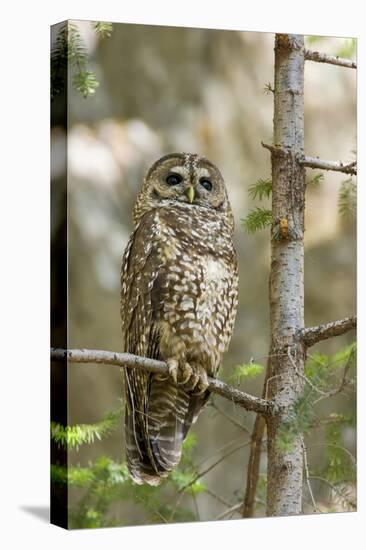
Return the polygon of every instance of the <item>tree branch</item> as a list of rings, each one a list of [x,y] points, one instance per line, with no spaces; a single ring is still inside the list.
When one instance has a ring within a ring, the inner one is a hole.
[[[51,360],[56,361],[66,361],[72,363],[94,363],[98,364],[102,363],[127,368],[140,368],[146,371],[157,374],[165,374],[169,377],[169,372],[166,363],[153,359],[138,356],[128,353],[120,353],[101,350],[77,349],[72,349],[68,350],[51,348]],[[209,377],[209,390],[231,401],[248,410],[256,412],[265,415],[271,415],[275,413],[276,406],[272,401],[256,397],[241,391],[228,385],[220,380]]]
[[[352,175],[357,175],[357,162],[355,161],[346,164],[341,161],[335,161],[323,160],[316,157],[305,156],[298,159],[299,164],[306,167],[325,170],[340,172]],[[268,144],[261,142],[262,147],[269,150],[272,154],[280,156],[281,155],[286,155],[286,151],[279,145],[274,145]]]
[[[333,171],[340,172],[352,175],[357,175],[357,165],[356,161],[344,164],[343,162],[339,161],[340,162],[334,161],[322,160],[316,157],[311,157],[305,156],[304,158],[299,160],[299,163],[306,167],[317,169],[328,170]]]
[[[300,337],[307,348],[321,341],[344,334],[351,330],[355,329],[357,326],[357,316],[352,316],[344,319],[320,325],[313,327],[303,329],[300,334]]]
[[[305,60],[308,60],[318,62],[331,64],[345,67],[350,68],[357,69],[357,65],[354,61],[336,56],[327,55],[318,51],[312,51],[305,49]]]
[[[259,476],[260,456],[261,458],[263,436],[266,424],[263,416],[257,415],[255,422],[251,439],[251,446],[249,459],[248,463],[246,488],[242,510],[242,517],[244,518],[253,517],[254,511],[255,498]]]

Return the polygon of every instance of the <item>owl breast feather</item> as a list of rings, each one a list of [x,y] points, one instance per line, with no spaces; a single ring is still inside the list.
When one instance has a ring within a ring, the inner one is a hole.
[[[163,354],[167,356],[176,356],[178,352],[185,355],[189,363],[198,362],[205,367],[208,373],[215,375],[220,365],[223,354],[229,343],[233,327],[237,305],[237,269],[235,252],[229,227],[216,214],[202,208],[195,212],[177,208],[166,211],[162,209],[156,213],[160,228],[159,242],[156,250],[161,260],[161,278],[165,280],[164,297],[160,319],[162,337],[161,346]]]

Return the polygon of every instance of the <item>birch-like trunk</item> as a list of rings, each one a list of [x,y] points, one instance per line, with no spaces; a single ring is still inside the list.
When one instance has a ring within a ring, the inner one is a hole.
[[[303,473],[302,435],[298,432],[288,446],[281,444],[283,428],[291,417],[292,408],[303,391],[303,371],[305,350],[297,335],[304,326],[304,239],[305,168],[298,161],[304,156],[304,114],[303,97],[304,75],[304,36],[296,35],[276,34],[275,45],[274,124],[274,145],[271,149],[273,194],[272,203],[273,220],[271,238],[270,307],[271,339],[271,357],[267,397],[274,400],[280,407],[280,412],[267,417],[268,461],[267,516],[280,516],[301,513]]]

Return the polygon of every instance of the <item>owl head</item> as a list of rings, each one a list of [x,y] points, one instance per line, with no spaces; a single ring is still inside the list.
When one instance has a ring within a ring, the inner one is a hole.
[[[178,204],[190,208],[209,209],[221,212],[232,217],[231,210],[224,181],[219,169],[210,161],[206,158],[193,153],[171,153],[157,160],[148,170],[134,208],[134,221],[136,225],[145,213],[153,209],[163,207],[169,208]]]

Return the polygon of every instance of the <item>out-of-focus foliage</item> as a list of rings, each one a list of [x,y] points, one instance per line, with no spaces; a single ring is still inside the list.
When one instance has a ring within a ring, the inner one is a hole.
[[[94,22],[93,26],[96,33],[102,38],[109,38],[111,35],[113,31],[113,27],[112,23],[106,22]]]
[[[306,185],[311,185],[316,186],[320,185],[320,183],[324,182],[324,175],[323,173],[319,173],[314,176],[306,178]]]
[[[68,21],[63,23],[57,33],[56,39],[51,48],[51,100],[62,91],[66,81],[65,75],[68,68],[74,72],[72,81],[74,89],[85,98],[95,93],[99,83],[94,72],[88,69],[89,63],[89,57],[87,49],[79,31],[77,24]],[[110,37],[112,33],[113,28],[111,23],[102,23],[96,22],[93,26],[96,33],[100,38]]]
[[[338,209],[341,216],[347,220],[349,220],[355,217],[357,212],[357,187],[355,183],[351,177],[342,183],[339,194],[338,205]]]
[[[259,375],[263,373],[264,369],[263,365],[252,362],[246,364],[238,365],[234,368],[233,372],[228,379],[228,381],[235,382],[238,384],[246,380],[247,379],[254,378]]]

